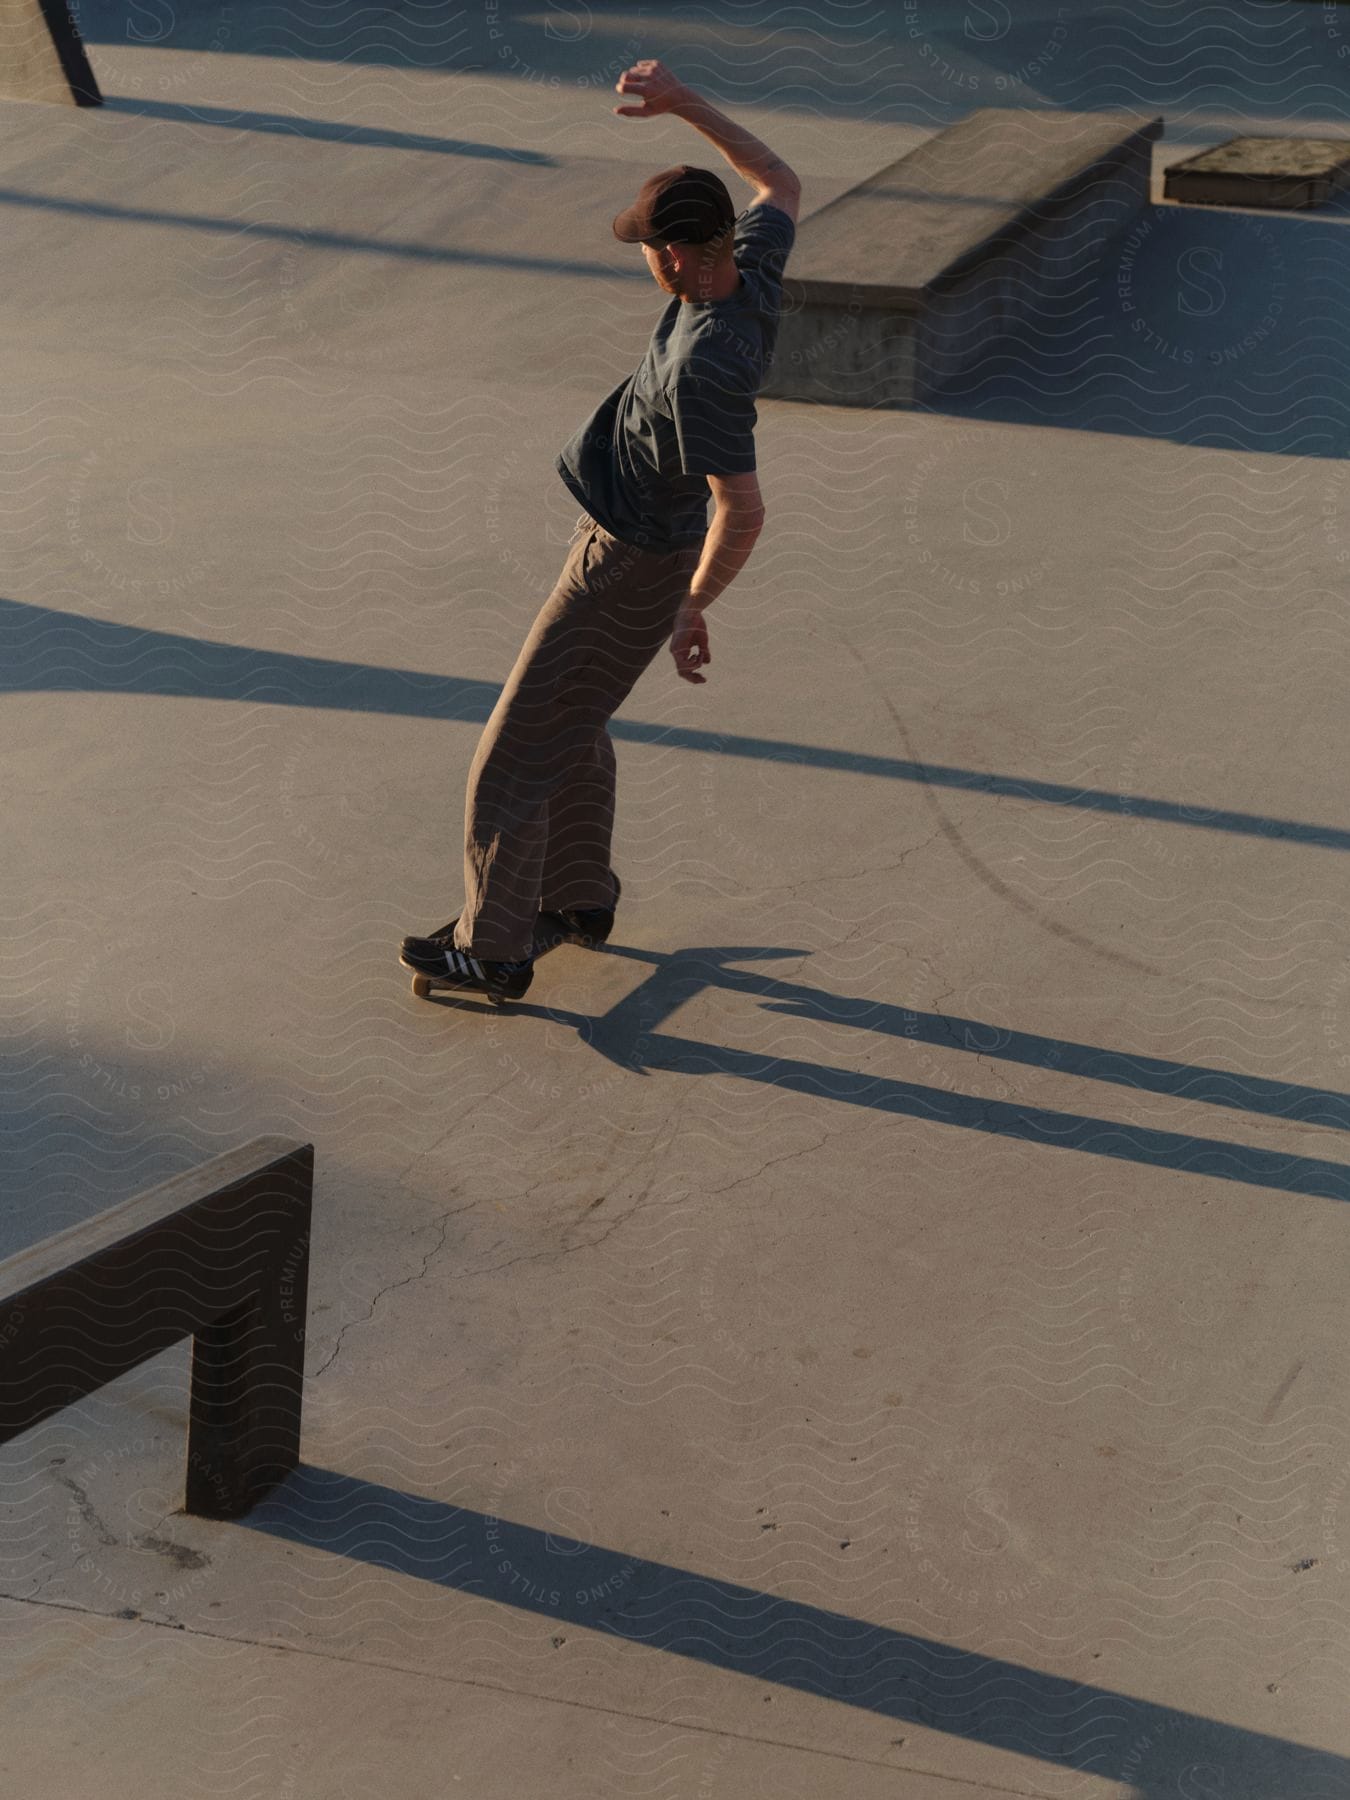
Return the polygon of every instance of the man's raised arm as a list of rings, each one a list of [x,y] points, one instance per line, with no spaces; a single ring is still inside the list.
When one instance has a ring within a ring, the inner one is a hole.
[[[616,115],[646,119],[669,111],[692,125],[718,148],[732,167],[756,191],[757,199],[770,201],[796,220],[801,185],[794,171],[764,143],[713,106],[657,60],[637,62],[621,76],[615,87],[619,94],[634,96],[641,104],[615,106]]]

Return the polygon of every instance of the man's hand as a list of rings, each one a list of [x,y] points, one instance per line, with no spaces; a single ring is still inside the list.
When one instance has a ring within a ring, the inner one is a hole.
[[[701,685],[707,677],[695,671],[711,662],[707,629],[702,605],[687,598],[681,605],[671,636],[670,647],[678,673],[684,679]]]
[[[616,92],[637,96],[641,103],[637,105],[615,106],[612,111],[621,116],[648,118],[671,111],[694,97],[693,92],[657,59],[638,61],[624,72],[616,84]]]

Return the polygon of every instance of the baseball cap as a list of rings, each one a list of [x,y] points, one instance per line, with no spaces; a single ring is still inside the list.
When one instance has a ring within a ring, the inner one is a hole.
[[[674,242],[705,243],[734,223],[735,213],[729,192],[720,178],[712,171],[688,165],[679,165],[656,174],[643,184],[634,203],[613,220],[614,235],[623,242]]]

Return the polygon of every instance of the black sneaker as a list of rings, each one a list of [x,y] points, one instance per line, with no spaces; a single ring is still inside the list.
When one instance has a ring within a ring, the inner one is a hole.
[[[423,935],[408,934],[402,941],[403,948],[427,944],[444,944],[447,948],[452,944],[454,931],[458,921],[458,915],[445,925],[431,933]]]
[[[555,912],[551,916],[561,921],[564,931],[564,941],[594,949],[601,947],[611,935],[615,919],[615,908],[574,908]],[[621,879],[614,873],[615,907],[621,895]]]
[[[532,954],[533,958],[563,942],[570,941],[568,930],[560,915],[541,912],[537,917]],[[447,950],[453,948],[453,939],[459,915],[441,927],[426,936],[408,935],[402,941],[402,950],[406,952],[411,947],[415,953],[425,955],[427,945],[437,945]]]
[[[453,931],[453,920],[451,926],[429,937],[408,937],[403,940],[400,962],[414,974],[413,993],[419,997],[426,997],[433,985],[480,993],[495,1003],[519,999],[527,992],[533,977],[534,956],[516,961],[488,960],[455,948],[450,935]]]

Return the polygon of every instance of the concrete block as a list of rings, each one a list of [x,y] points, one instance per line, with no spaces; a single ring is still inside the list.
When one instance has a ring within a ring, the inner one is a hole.
[[[1188,203],[1260,206],[1291,210],[1321,205],[1350,180],[1350,139],[1240,137],[1169,166],[1164,179],[1164,197]]]
[[[1152,141],[1161,135],[1162,120],[1136,116],[984,109],[959,122],[801,222],[785,281],[783,311],[774,362],[763,391],[766,396],[865,406],[903,406],[930,402],[996,340],[1012,334],[1038,307],[1053,283],[1077,272],[1128,225],[1148,199]]]

